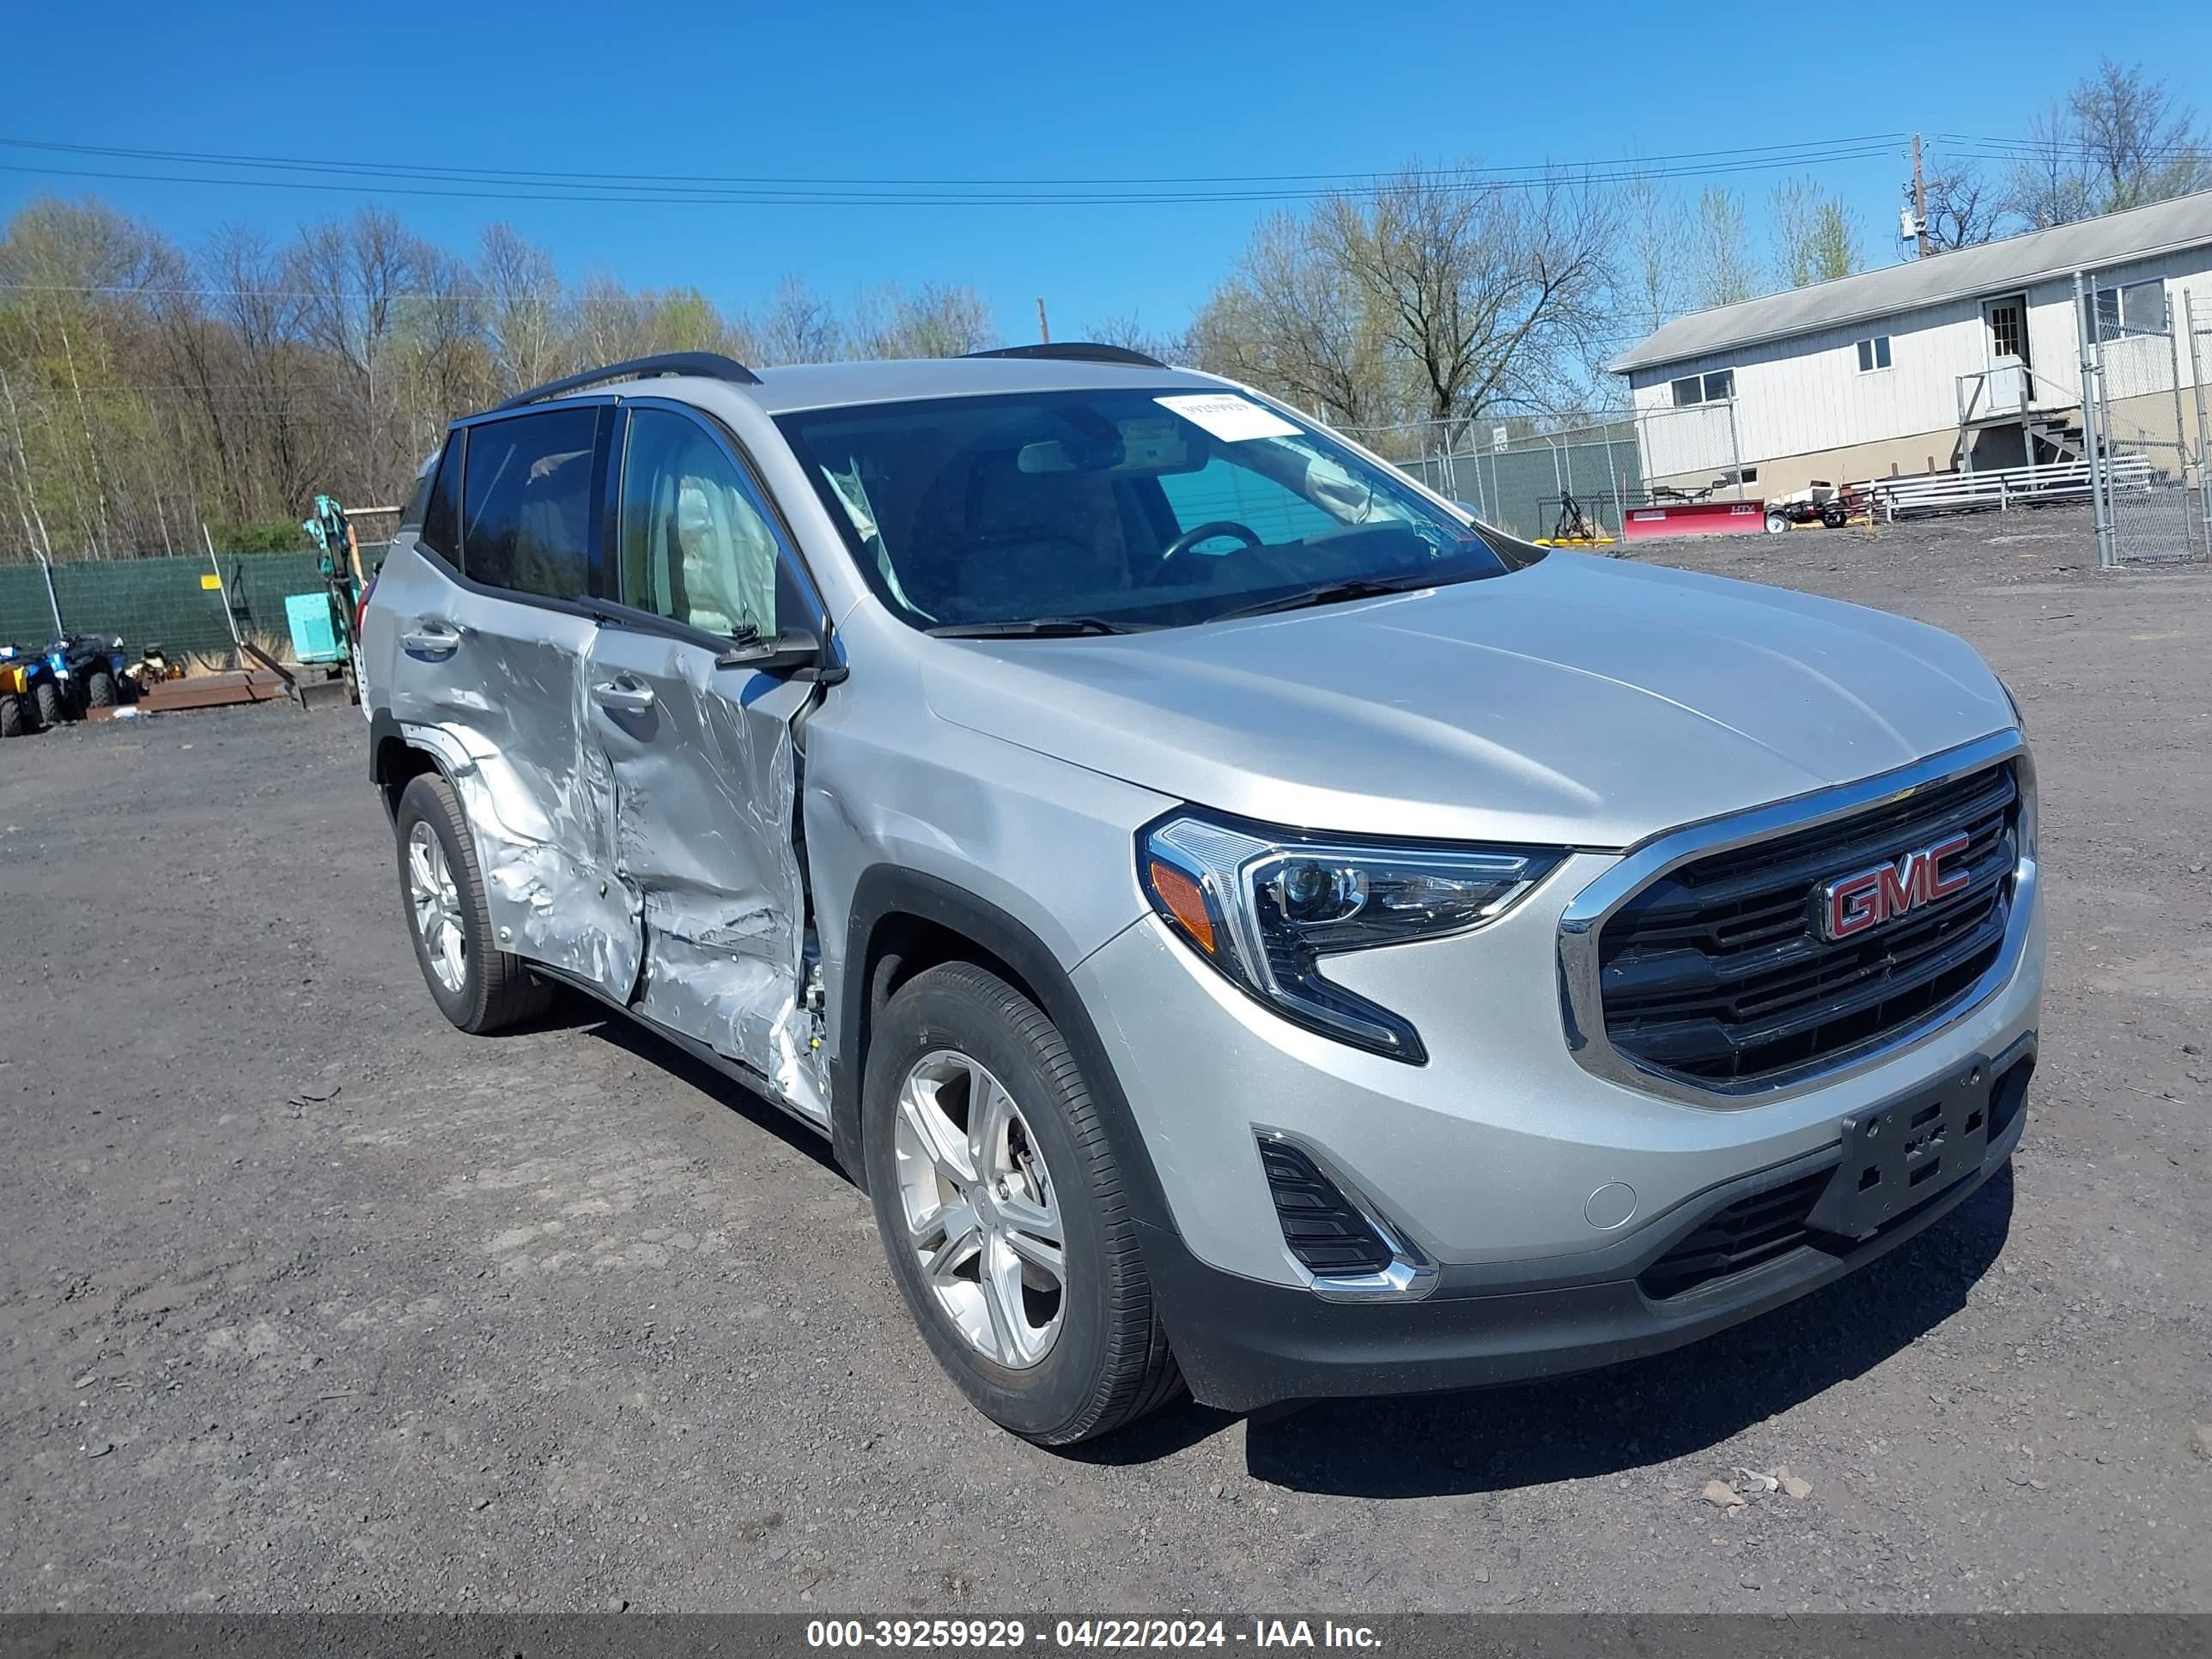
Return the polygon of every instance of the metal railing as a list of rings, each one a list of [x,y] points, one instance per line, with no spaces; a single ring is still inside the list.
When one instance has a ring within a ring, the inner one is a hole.
[[[2050,415],[2080,406],[2079,393],[2022,364],[1987,369],[1956,375],[1954,387],[1960,427],[1978,422],[2015,418],[2033,415]],[[2012,401],[2002,401],[2008,393]]]
[[[1873,480],[1854,486],[1871,496],[1877,509],[1889,520],[1920,514],[1996,509],[2091,499],[2096,477],[2089,462],[2086,460],[1978,472],[1932,473]],[[2132,453],[2112,456],[2110,470],[2115,489],[2148,490],[2154,479],[2149,459]]]

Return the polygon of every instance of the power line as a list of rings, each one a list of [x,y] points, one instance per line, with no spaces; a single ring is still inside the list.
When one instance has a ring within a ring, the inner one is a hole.
[[[663,173],[551,169],[492,168],[129,148],[0,137],[0,145],[112,159],[411,178],[436,182],[486,184],[550,184],[582,188],[701,186],[750,191],[778,189],[884,191],[914,189],[973,191],[1109,189],[1231,185],[1332,185],[1389,180],[1411,174],[1425,181],[1485,183],[1544,180],[1591,169],[1621,169],[1634,173],[1696,161],[1738,162],[1758,158],[1764,166],[1818,160],[1826,152],[1891,145],[1907,136],[1895,133],[1583,161],[1549,161],[1492,168],[1462,163],[1435,167],[1385,168],[1348,173],[1079,178],[915,179]]]
[[[532,174],[354,162],[319,162],[283,159],[234,161],[182,152],[128,152],[121,158],[179,166],[240,169],[279,169],[321,176],[270,178],[244,173],[118,171],[96,167],[0,163],[0,171],[31,175],[264,189],[516,202],[563,202],[592,204],[890,207],[894,206],[1104,206],[1304,202],[1345,192],[1390,195],[1456,185],[1473,188],[1540,190],[1580,184],[1614,184],[1768,172],[1887,156],[1894,144],[1887,137],[1703,153],[1711,159],[1555,163],[1533,171],[1488,173],[1472,168],[1310,176],[1298,187],[1260,187],[1261,180],[1231,188],[1157,188],[1140,180],[1099,188],[1036,188],[1004,180],[944,186],[872,180],[787,186],[761,182],[676,185],[661,175]],[[98,155],[104,153],[88,148],[0,138],[1,145]]]

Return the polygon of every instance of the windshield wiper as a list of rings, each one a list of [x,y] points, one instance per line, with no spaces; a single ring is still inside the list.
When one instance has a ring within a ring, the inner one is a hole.
[[[1352,578],[1318,584],[1258,602],[1215,613],[1208,621],[1231,619],[1328,605],[1434,586],[1457,578],[1438,576],[1436,573],[1425,572],[1389,578]]]
[[[948,638],[1037,638],[1125,634],[1133,630],[1127,626],[1096,617],[1076,616],[940,625],[925,630],[933,636]]]

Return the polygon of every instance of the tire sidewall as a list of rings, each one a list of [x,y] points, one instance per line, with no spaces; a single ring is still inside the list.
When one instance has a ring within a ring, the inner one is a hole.
[[[1066,1432],[1093,1405],[1108,1348],[1108,1242],[1103,1216],[1091,1180],[1091,1165],[1070,1126],[1067,1091],[1054,1079],[1037,1045],[974,994],[969,981],[930,970],[919,977],[888,1006],[872,1039],[864,1085],[865,1154],[868,1186],[886,1256],[911,1313],[940,1364],[982,1413],[1018,1434],[1047,1441]],[[924,1055],[938,1049],[957,1049],[989,1070],[1011,1093],[1045,1161],[1060,1205],[1066,1266],[1061,1329],[1048,1355],[1034,1368],[1010,1371],[972,1347],[941,1310],[910,1247],[897,1180],[894,1135],[897,1092],[908,1071]]]
[[[482,1021],[484,991],[483,969],[489,942],[481,937],[477,919],[481,908],[472,890],[476,878],[474,859],[466,855],[464,826],[449,785],[428,773],[410,781],[404,793],[394,820],[398,870],[404,921],[427,988],[450,1022],[466,1030]],[[426,824],[439,841],[456,889],[467,951],[461,987],[450,992],[439,980],[415,915],[409,868],[409,844],[416,823]]]

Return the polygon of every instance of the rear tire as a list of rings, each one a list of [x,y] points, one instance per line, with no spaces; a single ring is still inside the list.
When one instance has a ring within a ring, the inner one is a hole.
[[[50,728],[58,724],[62,719],[63,703],[58,686],[51,681],[42,680],[33,687],[33,698],[38,724],[43,727]]]
[[[111,672],[101,671],[92,674],[87,681],[87,699],[88,706],[94,708],[112,708],[117,702],[116,682]]]
[[[20,696],[14,692],[0,694],[0,738],[17,737],[23,734],[25,730],[24,711]]]
[[[532,975],[523,959],[497,947],[471,836],[456,793],[444,777],[430,772],[411,779],[402,795],[394,822],[402,896],[418,963],[432,996],[451,1023],[465,1032],[486,1036],[543,1013],[551,1000],[550,987]]]
[[[1067,1445],[1119,1429],[1175,1397],[1182,1386],[1153,1301],[1118,1164],[1080,1073],[1055,1026],[1026,996],[982,967],[955,961],[921,972],[889,1001],[870,1044],[863,1092],[866,1170],[880,1236],[902,1295],[938,1361],[985,1416],[1040,1445]],[[963,1251],[955,1246],[961,1228],[975,1240]]]

